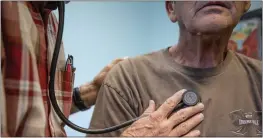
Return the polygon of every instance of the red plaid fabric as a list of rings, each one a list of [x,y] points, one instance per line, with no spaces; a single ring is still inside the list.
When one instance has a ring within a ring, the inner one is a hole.
[[[45,10],[44,16],[41,16],[37,9],[32,6],[30,2],[16,2],[6,1],[1,3],[1,29],[1,80],[0,102],[1,112],[1,132],[2,136],[46,136],[44,137],[66,136],[62,123],[53,110],[48,97],[48,91],[49,71],[56,39],[56,34],[58,27],[58,23],[54,14],[49,10]],[[73,77],[72,79],[73,72],[64,71],[65,63],[65,58],[63,46],[62,45],[57,66],[55,89],[57,101],[65,115],[68,117],[70,113],[71,105],[72,87]]]

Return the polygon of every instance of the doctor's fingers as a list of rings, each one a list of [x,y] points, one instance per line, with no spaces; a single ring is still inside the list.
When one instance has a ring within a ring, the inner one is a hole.
[[[125,58],[118,58],[114,60],[113,60],[111,64],[115,64],[119,63],[119,62],[124,60],[129,58],[127,57],[123,57]]]
[[[124,60],[128,58],[118,58],[116,59],[115,59],[109,64],[103,68],[101,72],[109,72],[115,65]]]
[[[160,119],[162,119],[167,118],[169,115],[174,109],[182,99],[182,97],[183,93],[187,90],[183,89],[177,92],[172,96],[167,99],[153,114],[157,114],[155,115],[160,117]]]
[[[98,75],[97,74],[93,80],[92,84],[93,84],[99,89],[101,86],[104,80],[109,72],[115,65],[121,61],[125,60],[122,58],[118,58],[120,59],[116,59],[106,66],[100,71]]]
[[[94,85],[98,90],[100,88],[104,80],[105,79],[108,72],[102,72],[98,74],[93,80],[91,84],[92,85]]]

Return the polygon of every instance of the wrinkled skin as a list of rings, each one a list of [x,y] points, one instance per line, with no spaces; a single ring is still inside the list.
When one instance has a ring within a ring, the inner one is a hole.
[[[182,30],[186,30],[187,32],[196,33],[201,32],[199,33],[206,34],[218,34],[219,32],[226,31],[230,31],[230,33],[232,33],[232,29],[236,26],[240,19],[243,14],[249,9],[250,5],[250,1],[226,1],[224,2],[227,7],[227,8],[222,7],[218,6],[210,6],[202,7],[208,3],[208,1],[177,1],[175,2],[166,2],[166,6],[167,12],[169,17],[172,22],[178,22],[181,31]]]
[[[171,114],[172,111],[178,103],[182,100],[182,96],[183,94],[186,90],[184,89],[177,92],[171,97],[166,100],[156,111],[155,108],[155,103],[152,101],[150,101],[149,106],[145,111],[142,116],[142,118],[137,121],[124,131],[121,136],[127,136],[131,137],[142,136],[199,136],[201,131],[197,130],[191,130],[196,126],[204,119],[204,115],[201,113],[204,109],[204,104],[200,103],[195,106],[182,109],[176,112]]]
[[[173,23],[178,22],[179,28],[179,40],[177,45],[170,48],[169,52],[173,57],[176,62],[182,65],[197,68],[209,68],[214,67],[221,63],[224,60],[227,49],[228,42],[234,28],[237,24],[244,13],[249,9],[250,5],[250,1],[221,1],[220,3],[227,6],[219,6],[215,4],[214,5],[206,6],[212,1],[177,1],[175,2],[166,2],[166,7],[167,13],[170,19]]]
[[[233,29],[239,21],[242,15],[250,8],[250,1],[236,1],[226,2],[227,7],[217,6],[216,5],[204,7],[209,1],[178,1],[174,2],[170,1],[165,3],[168,16],[173,23],[178,22],[180,32],[178,45],[170,48],[169,52],[176,62],[189,67],[202,68],[206,68],[215,67],[224,60],[224,52],[226,51],[228,42]],[[192,130],[205,118],[201,112],[205,109],[203,104],[199,104],[195,106],[182,109],[169,116],[169,114],[178,103],[181,100],[183,91],[180,91],[168,99],[159,109],[155,110],[155,106],[152,101],[143,115],[144,116],[133,124],[123,132],[122,136],[200,136],[200,130]]]

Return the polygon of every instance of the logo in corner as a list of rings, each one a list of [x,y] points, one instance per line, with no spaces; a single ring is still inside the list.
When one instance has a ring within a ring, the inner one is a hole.
[[[262,134],[262,113],[261,111],[245,112],[244,111],[240,109],[241,110],[236,110],[230,113],[229,115],[233,125],[236,126],[236,129],[230,131],[236,134],[244,136],[247,133],[253,131],[256,135],[261,136]]]

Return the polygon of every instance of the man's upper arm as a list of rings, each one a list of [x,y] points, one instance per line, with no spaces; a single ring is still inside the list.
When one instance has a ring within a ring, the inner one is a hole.
[[[104,83],[99,92],[98,95],[96,102],[95,108],[90,126],[90,129],[101,129],[117,125],[124,122],[129,120],[135,118],[136,116],[129,103],[128,104],[128,99],[127,99],[121,94],[124,94],[115,87],[107,83]],[[90,136],[120,136],[120,135],[126,128],[109,133],[102,134],[96,135],[87,135]]]

